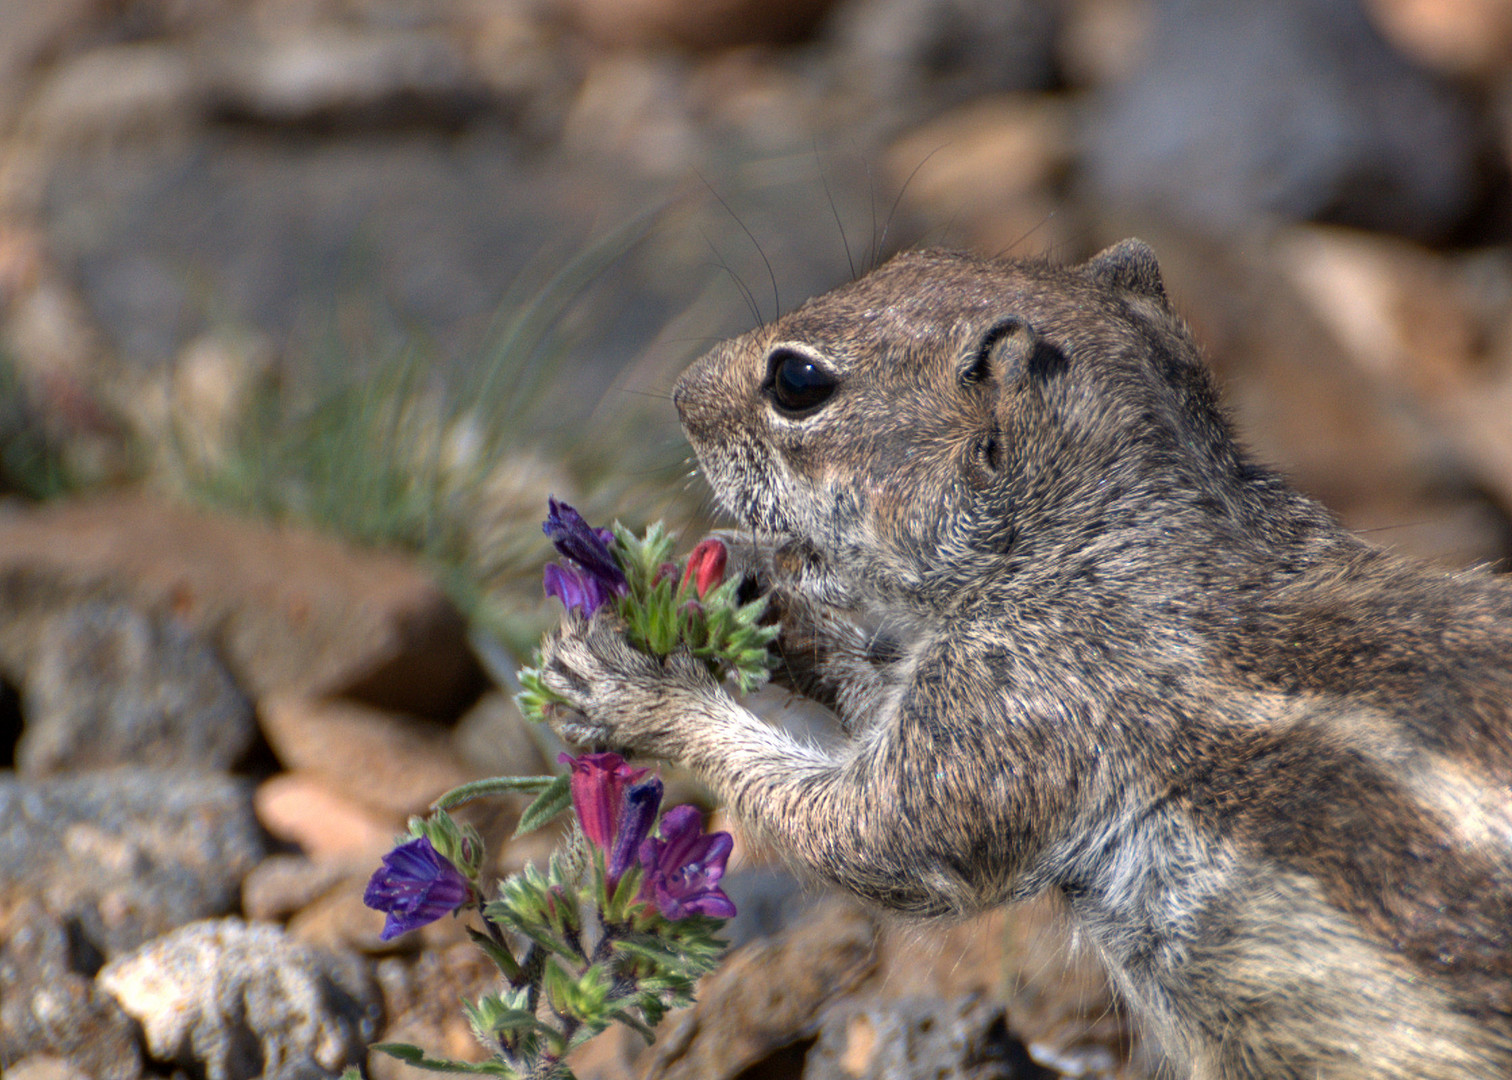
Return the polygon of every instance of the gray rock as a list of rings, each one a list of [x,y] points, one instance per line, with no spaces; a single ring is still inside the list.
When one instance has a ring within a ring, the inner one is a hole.
[[[734,949],[756,939],[775,936],[802,920],[824,899],[826,894],[779,866],[764,866],[753,869],[740,870],[722,880],[721,886],[736,905],[738,914],[724,929],[722,935]]]
[[[918,998],[884,1001],[849,1002],[826,1013],[817,1042],[806,1054],[802,1080],[1050,1080],[1058,1074],[1035,1063],[1024,1044],[1008,1030],[1002,1006],[973,995],[946,1001]]]
[[[131,1022],[112,1000],[98,991],[92,980],[94,961],[87,946],[81,949],[65,923],[45,911],[35,899],[17,898],[0,906],[0,1059],[0,1063],[12,1063],[28,1057],[37,1080],[50,1074],[71,1079],[80,1075],[102,1080],[133,1080],[141,1074],[142,1059]],[[20,1071],[6,1065],[5,1077],[20,1076]]]
[[[190,924],[108,964],[98,975],[98,985],[141,1025],[151,1057],[201,1070],[208,1080],[233,1080],[261,1076],[267,1080],[325,1076],[362,1059],[379,1020],[378,998],[363,963],[354,956],[331,954],[299,943],[277,926],[227,919]]]
[[[180,621],[211,641],[238,684],[258,698],[275,691],[349,694],[373,704],[428,716],[453,717],[476,697],[482,677],[466,643],[466,621],[422,569],[398,555],[356,549],[314,532],[196,511],[156,496],[130,493],[53,503],[0,519],[0,667],[14,683],[25,684],[41,652],[42,632],[62,613],[93,601],[117,602]]]
[[[1090,119],[1086,154],[1091,183],[1100,195],[1126,207],[1162,213],[1201,230],[1223,235],[1251,227],[1260,216],[1329,221],[1432,239],[1449,233],[1472,210],[1479,186],[1476,123],[1466,102],[1393,51],[1373,28],[1357,0],[1271,0],[1241,5],[1227,0],[1156,0],[1142,65],[1128,81],[1114,88]]]
[[[1055,78],[1055,44],[1060,5],[1044,0],[848,0],[833,16],[837,46],[837,61],[844,79],[876,100],[906,112],[933,111],[940,106],[989,93],[1047,89]]]
[[[24,730],[17,748],[17,769],[29,775],[129,764],[214,771],[227,769],[251,748],[257,733],[253,707],[208,644],[171,616],[144,613],[120,602],[92,601],[68,609],[42,626],[25,682],[23,701]]]
[[[108,959],[185,923],[236,910],[242,880],[264,854],[264,841],[252,809],[250,784],[221,775],[132,769],[42,780],[0,779],[0,908],[33,897],[50,916],[70,926],[76,946]]]

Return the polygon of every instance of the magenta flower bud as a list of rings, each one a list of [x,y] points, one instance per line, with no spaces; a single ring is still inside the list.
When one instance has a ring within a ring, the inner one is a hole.
[[[472,896],[470,884],[460,871],[437,852],[427,837],[419,837],[397,847],[382,859],[382,865],[373,875],[365,891],[363,900],[366,906],[386,913],[386,921],[380,935],[383,942],[435,921],[468,903]]]
[[[596,846],[607,853],[613,852],[624,808],[626,792],[643,779],[649,770],[630,767],[620,755],[611,752],[583,754],[577,757],[564,753],[558,759],[572,768],[571,787],[573,804],[585,836]]]
[[[727,549],[721,540],[711,537],[700,542],[690,555],[683,577],[683,585],[693,582],[698,597],[702,599],[710,589],[718,585],[723,579],[727,561]]]
[[[663,917],[675,921],[694,914],[724,919],[736,915],[736,907],[719,887],[733,843],[730,834],[723,832],[703,835],[700,814],[694,806],[684,805],[669,810],[662,818],[660,838],[649,838],[642,843],[638,857],[646,874],[639,898],[654,902]]]

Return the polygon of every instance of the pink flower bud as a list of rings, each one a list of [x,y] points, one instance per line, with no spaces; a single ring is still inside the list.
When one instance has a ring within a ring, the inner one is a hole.
[[[727,551],[724,544],[716,538],[709,538],[700,542],[690,555],[683,578],[683,585],[693,582],[698,597],[702,599],[710,589],[718,585],[724,577],[727,559]]]

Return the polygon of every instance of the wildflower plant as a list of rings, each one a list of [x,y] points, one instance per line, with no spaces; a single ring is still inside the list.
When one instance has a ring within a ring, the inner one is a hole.
[[[420,1069],[530,1080],[571,1080],[566,1054],[613,1023],[625,1024],[649,1041],[666,1010],[692,1003],[695,980],[715,967],[725,946],[716,933],[737,910],[720,885],[733,843],[728,832],[705,833],[698,809],[681,805],[662,812],[663,786],[659,777],[612,752],[560,755],[567,771],[557,776],[493,778],[464,785],[442,796],[430,817],[410,819],[410,834],[384,859],[365,892],[365,904],[385,912],[384,941],[452,914],[469,912],[482,927],[468,925],[468,934],[498,966],[501,988],[463,1005],[473,1032],[490,1057],[477,1063],[439,1058],[406,1043],[378,1044],[377,1049]],[[545,588],[579,618],[613,605],[633,643],[656,656],[684,648],[745,690],[765,681],[771,629],[758,625],[763,601],[738,604],[735,583],[724,581],[726,551],[718,540],[704,541],[681,567],[672,561],[673,539],[657,524],[640,539],[622,528],[592,529],[571,506],[551,500],[544,528],[563,561],[546,569]],[[572,810],[571,833],[542,869],[532,865],[487,889],[481,878],[486,861],[481,836],[448,812],[473,798],[523,792],[536,797],[522,815],[516,835],[532,831]],[[529,668],[520,673],[523,711],[539,720],[558,700]]]
[[[739,580],[723,580],[727,556],[723,543],[714,537],[699,543],[682,568],[671,560],[676,539],[657,522],[640,538],[616,522],[612,529],[594,529],[570,506],[551,499],[544,529],[563,560],[546,568],[545,592],[562,600],[568,611],[587,618],[608,607],[623,620],[628,641],[642,651],[663,659],[681,647],[706,664],[716,679],[732,678],[741,694],[762,686],[769,674],[769,645],[777,630],[759,623],[766,604],[762,597],[741,605],[738,598]],[[540,680],[538,653],[533,665],[518,672],[522,691],[516,699],[527,718],[544,720],[551,706],[563,701]]]

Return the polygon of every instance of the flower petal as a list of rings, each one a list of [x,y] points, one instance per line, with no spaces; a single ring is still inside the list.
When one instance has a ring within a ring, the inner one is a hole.
[[[466,904],[472,895],[471,887],[465,876],[435,850],[428,838],[419,837],[397,847],[383,858],[381,867],[372,875],[364,894],[364,905],[385,912],[387,917],[380,938],[385,941],[434,921]]]
[[[641,780],[649,769],[630,767],[620,755],[610,752],[584,754],[577,757],[564,753],[558,759],[572,768],[571,788],[574,807],[584,832],[590,841],[606,852],[613,852],[627,789]]]
[[[659,778],[653,777],[630,787],[626,792],[613,849],[607,864],[607,875],[611,888],[635,862],[638,851],[654,826],[662,798],[663,786]]]
[[[578,511],[568,504],[548,498],[548,518],[543,523],[543,530],[561,555],[577,564],[589,579],[595,579],[609,594],[624,595],[628,592],[628,582],[610,550],[613,535],[607,530],[596,530],[590,527]]]

